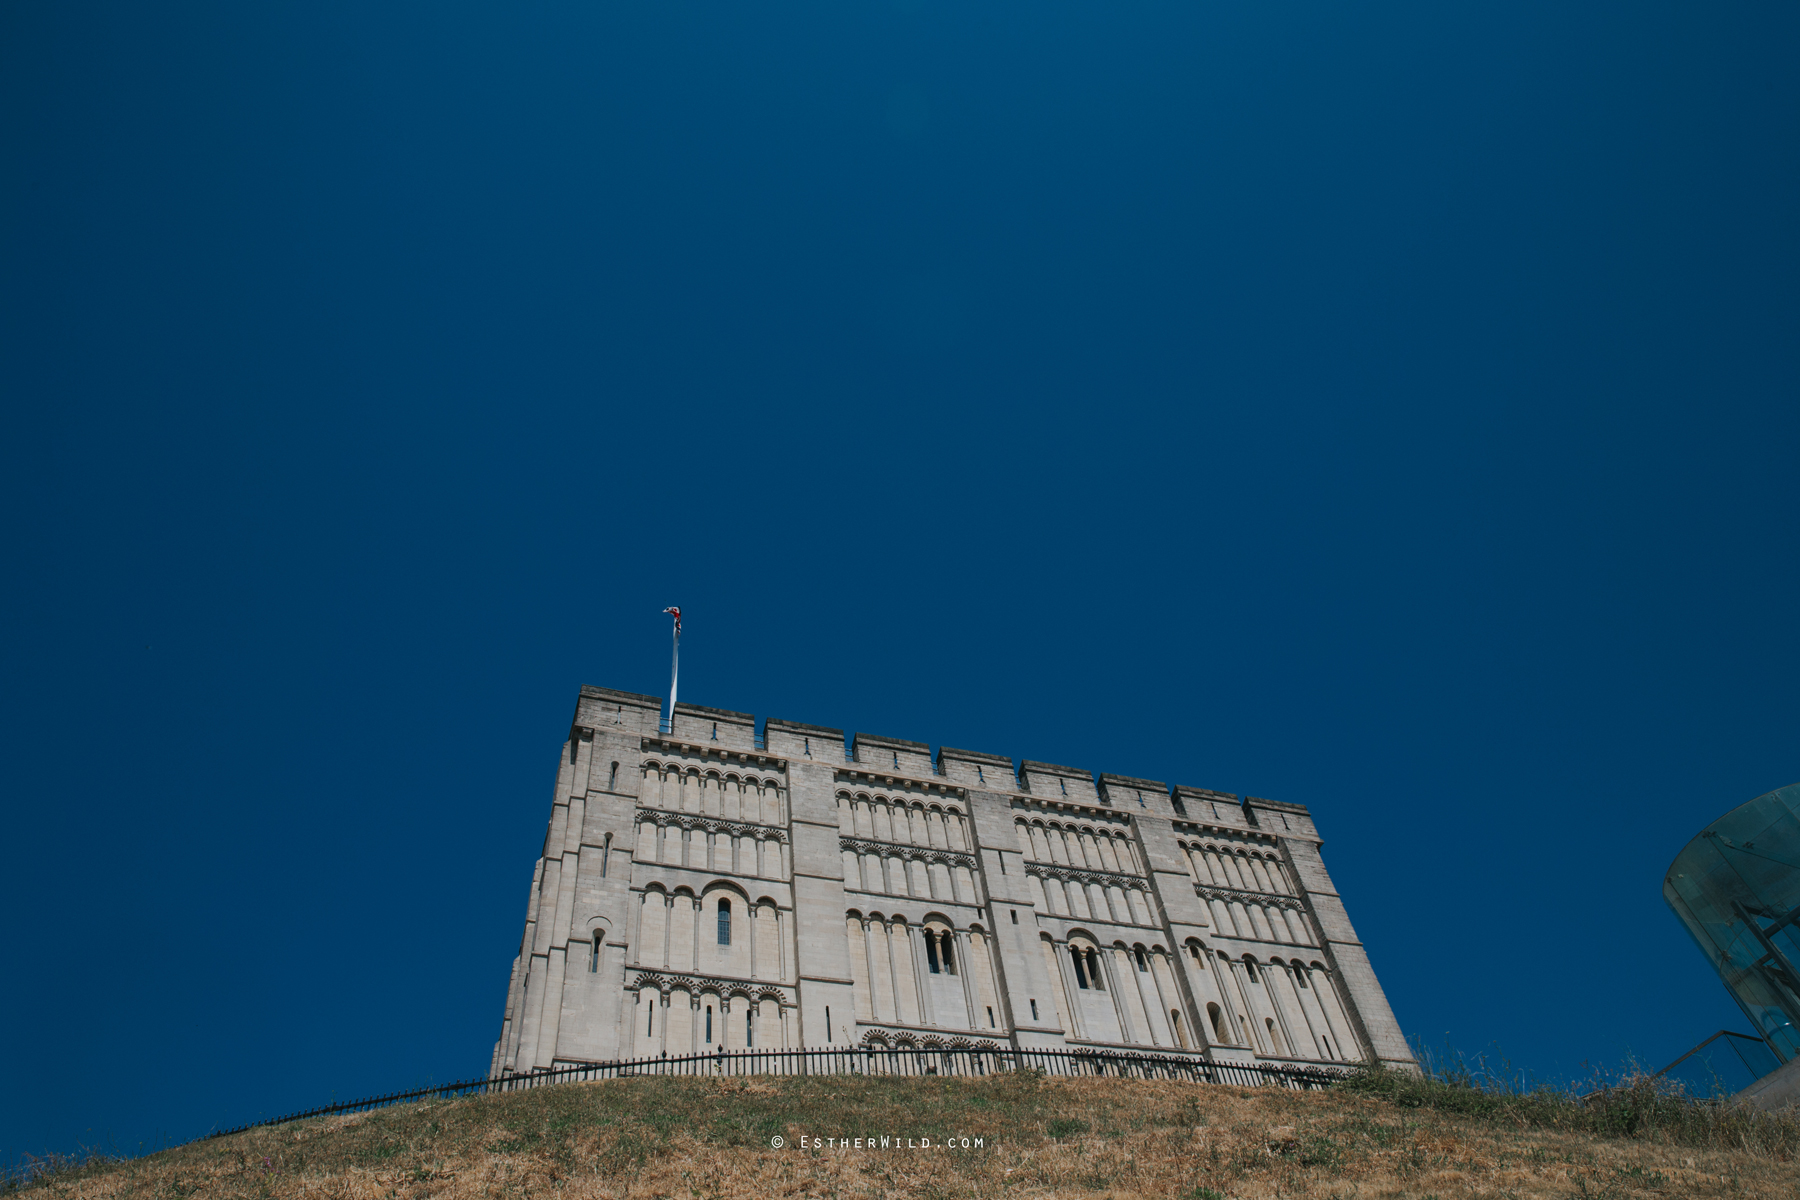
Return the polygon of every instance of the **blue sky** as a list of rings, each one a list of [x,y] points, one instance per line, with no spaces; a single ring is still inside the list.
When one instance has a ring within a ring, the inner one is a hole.
[[[1305,803],[1404,1030],[1561,1077],[1634,1055],[1659,1064],[1740,1015],[1659,896],[1667,862],[1713,816],[1800,775],[1795,484],[1797,16],[1789,5],[1008,2],[381,4],[70,3],[0,8],[0,485],[7,571],[0,597],[0,932],[8,953],[0,1155],[189,1138],[214,1126],[485,1069],[577,685],[666,692],[668,604],[687,612],[682,696],[699,704]]]

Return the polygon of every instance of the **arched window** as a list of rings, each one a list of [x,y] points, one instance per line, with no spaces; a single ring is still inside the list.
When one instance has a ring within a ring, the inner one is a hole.
[[[603,937],[602,931],[597,930],[593,933],[590,954],[590,973],[598,973],[600,962]]]
[[[1085,971],[1085,966],[1082,951],[1077,947],[1070,946],[1070,954],[1078,986],[1082,990],[1090,987]]]
[[[1179,1044],[1184,1049],[1191,1048],[1184,1028],[1182,1024],[1179,1011],[1172,1008],[1170,1012],[1171,1026],[1175,1033]]]
[[[952,934],[946,930],[941,935],[940,957],[946,974],[956,975],[957,971],[952,951]]]
[[[1207,1008],[1208,1017],[1213,1027],[1215,1040],[1219,1044],[1230,1044],[1231,1040],[1226,1033],[1220,1008],[1216,1003],[1208,1003]]]
[[[1258,978],[1255,961],[1252,957],[1246,956],[1244,960],[1244,964],[1248,977],[1251,982],[1257,982]]]
[[[937,950],[937,941],[935,933],[928,929],[925,931],[924,942],[928,969],[930,973],[940,973],[940,965]]]
[[[713,1008],[709,1003],[705,1010],[705,1043],[709,1045],[713,1043]]]
[[[1304,969],[1296,964],[1296,969],[1292,972],[1299,987],[1304,989],[1309,986],[1306,980],[1306,973]]]
[[[1105,990],[1098,957],[1096,951],[1090,948],[1086,952],[1087,965],[1093,982],[1094,990]]]
[[[754,1005],[752,1004],[746,1008],[746,1030],[745,1045],[747,1048],[753,1046],[754,1042],[754,1026],[753,1011]]]
[[[1206,962],[1204,953],[1201,947],[1196,943],[1190,943],[1188,947],[1198,969],[1202,970],[1206,970]]]
[[[718,904],[717,919],[717,944],[729,947],[731,943],[731,911],[729,899],[721,899]]]
[[[1134,953],[1137,969],[1141,972],[1148,972],[1148,966],[1144,950],[1141,946],[1134,949]]]

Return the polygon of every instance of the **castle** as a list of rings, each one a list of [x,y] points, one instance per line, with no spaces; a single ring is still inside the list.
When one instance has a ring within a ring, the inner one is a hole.
[[[1197,1055],[1230,1062],[1413,1064],[1413,1057],[1322,861],[1317,828],[1303,806],[1049,764],[929,745],[771,719],[759,737],[753,715],[681,704],[663,721],[661,698],[583,686],[560,762],[545,845],[536,867],[491,1076],[585,1063],[756,1048],[955,1046],[1123,1050]]]

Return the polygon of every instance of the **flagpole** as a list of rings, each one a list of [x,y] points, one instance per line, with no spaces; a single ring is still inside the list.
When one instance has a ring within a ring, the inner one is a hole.
[[[677,700],[679,661],[679,641],[681,630],[681,613],[679,607],[670,607],[663,611],[673,617],[673,641],[668,723],[667,731],[672,734],[674,730],[674,713]]]
[[[675,709],[677,696],[679,663],[679,647],[680,629],[678,621],[673,634],[672,669],[669,718],[671,734],[673,730],[673,717]]]

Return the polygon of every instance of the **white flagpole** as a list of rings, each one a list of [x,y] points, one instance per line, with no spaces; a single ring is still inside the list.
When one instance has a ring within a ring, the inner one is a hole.
[[[678,683],[679,655],[680,620],[677,615],[674,623],[672,661],[672,673],[669,709],[669,731],[673,734],[673,717],[676,704]]]

